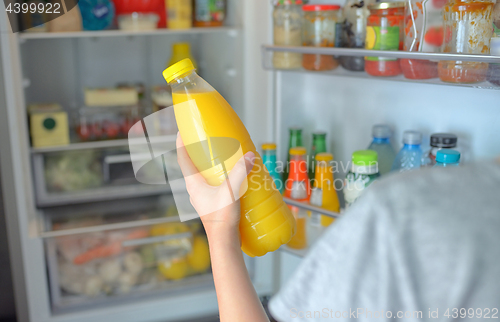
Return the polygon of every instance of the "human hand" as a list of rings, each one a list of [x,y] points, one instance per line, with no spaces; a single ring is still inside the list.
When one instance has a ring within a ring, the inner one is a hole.
[[[236,240],[240,243],[239,234],[240,208],[239,198],[233,201],[230,191],[232,191],[234,196],[239,196],[242,183],[253,168],[255,157],[254,152],[248,152],[238,161],[230,172],[226,181],[218,186],[213,186],[209,185],[190,159],[180,135],[178,133],[176,142],[177,154],[177,158],[185,180],[187,190],[190,196],[190,201],[202,220],[209,242],[216,240],[220,240],[224,242],[233,242]],[[207,209],[217,209],[207,214]]]

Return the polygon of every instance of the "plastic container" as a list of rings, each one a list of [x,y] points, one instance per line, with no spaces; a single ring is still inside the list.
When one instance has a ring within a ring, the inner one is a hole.
[[[352,161],[351,170],[347,173],[343,190],[346,209],[356,201],[365,189],[373,183],[380,175],[378,169],[377,152],[370,150],[361,150],[353,152],[352,156]]]
[[[192,27],[192,12],[193,14],[192,0],[165,0],[168,17],[167,22],[167,28],[172,29],[188,29]]]
[[[443,52],[448,53],[478,54],[487,55],[490,53],[490,39],[493,33],[492,23],[493,25],[492,14],[494,2],[488,1],[460,0],[450,0],[444,7],[444,36]],[[440,61],[438,65],[439,78],[444,82],[459,83],[473,83],[485,81],[488,73],[488,63],[480,62],[452,61]]]
[[[223,25],[226,15],[226,0],[194,0],[193,23],[195,27],[219,27]]]
[[[458,151],[450,149],[444,149],[446,150],[441,150],[437,152],[436,159],[436,164],[433,166],[437,168],[448,167],[458,167],[459,165],[460,158],[460,154]]]
[[[391,168],[396,156],[396,154],[390,141],[392,135],[392,131],[389,126],[385,125],[374,125],[372,131],[373,140],[367,149],[371,150],[376,151],[378,155],[378,167],[380,175],[383,175],[390,172]]]
[[[302,46],[302,0],[281,0],[275,2],[273,14],[273,40],[275,45],[284,46]],[[283,69],[296,69],[302,67],[302,54],[285,52],[275,52],[273,55],[273,64],[274,68]]]
[[[404,2],[381,2],[368,5],[370,12],[367,22],[365,48],[372,50],[403,50],[404,24]],[[369,75],[376,76],[395,76],[401,74],[401,68],[398,59],[374,56],[365,56],[365,70]]]
[[[423,153],[421,148],[422,138],[422,133],[415,131],[405,131],[403,135],[403,143],[404,145],[397,155],[394,161],[391,171],[402,172],[420,168],[422,165]]]
[[[290,158],[290,170],[288,178],[286,182],[284,196],[288,198],[303,202],[308,202],[310,197],[311,192],[309,179],[307,174],[306,149],[303,147],[294,147],[289,150]],[[300,208],[293,206],[288,206],[293,214],[297,224],[297,229],[295,234],[287,244],[290,247],[296,249],[302,249],[307,247],[307,212]]]
[[[263,163],[266,167],[277,189],[282,193],[284,189],[284,185],[280,175],[277,171],[276,166],[276,143],[264,143],[261,147],[263,153],[262,158],[263,156]]]
[[[140,108],[136,105],[131,106],[84,107],[79,110],[74,122],[75,126],[75,131],[81,142],[100,140],[106,140],[124,138],[128,137],[128,133],[133,124],[140,120]]]
[[[209,184],[216,186],[225,181],[227,174],[240,158],[228,158],[240,150],[243,154],[251,150],[256,156],[254,168],[248,176],[246,193],[240,198],[241,208],[240,230],[242,249],[249,256],[261,256],[277,249],[284,243],[288,242],[295,233],[296,225],[294,218],[278,190],[274,189],[262,189],[264,182],[271,180],[253,143],[245,127],[235,112],[223,97],[194,71],[194,66],[188,58],[175,64],[164,71],[163,75],[172,89],[175,115],[180,134],[184,143],[193,162]],[[224,160],[224,168],[219,165],[213,166],[213,160]],[[210,150],[207,145],[210,138]],[[217,140],[213,138],[222,138]]]
[[[153,30],[157,29],[157,24],[160,18],[155,14],[142,14],[135,12],[131,14],[124,14],[118,16],[118,23],[119,29],[123,30],[132,31],[144,31]]]
[[[457,145],[457,136],[453,134],[449,133],[435,133],[437,134],[432,134],[430,140],[431,150],[429,151],[429,155],[430,165],[435,165],[436,161],[436,156],[439,150],[444,149],[454,149]]]
[[[106,0],[79,0],[78,4],[82,17],[82,21],[84,30],[104,30],[110,28],[112,24],[115,15],[115,11],[113,2]]]
[[[343,25],[342,36],[342,47],[351,48],[365,48],[366,31],[367,19],[370,13],[367,7],[370,4],[376,2],[373,0],[348,0],[343,9],[343,16],[345,17],[345,21]],[[353,71],[364,71],[365,62],[364,57],[350,56],[341,56],[339,60],[343,68]]]
[[[190,44],[186,42],[181,42],[177,43],[172,44],[172,55],[166,66],[167,68],[180,61],[187,58],[190,59],[194,66],[197,67],[197,64],[192,55],[190,47]]]
[[[315,157],[318,153],[322,153],[326,152],[326,132],[316,132],[311,136],[313,136],[313,140],[311,152],[311,156],[309,164],[310,164],[309,169],[309,177],[311,180],[315,178],[315,170],[316,166],[315,161]]]
[[[334,47],[335,43],[335,30],[340,8],[338,5],[304,5],[302,8],[304,12],[303,33],[303,37],[302,41],[304,46],[323,47]],[[333,56],[329,55],[307,54],[303,54],[303,58],[302,65],[304,69],[315,71],[321,71],[332,70],[338,67],[339,63]]]
[[[333,170],[331,162],[333,161],[333,155],[329,153],[318,153],[316,156],[316,162],[315,177],[313,181],[313,187],[311,191],[310,204],[335,212],[340,212],[340,206],[334,183],[334,179]],[[313,212],[311,214],[311,225],[328,227],[334,220],[334,218]]]

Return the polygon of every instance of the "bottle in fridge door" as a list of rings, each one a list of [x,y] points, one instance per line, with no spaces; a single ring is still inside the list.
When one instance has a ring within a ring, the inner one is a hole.
[[[303,147],[294,147],[289,150],[290,158],[290,171],[285,188],[285,197],[302,202],[308,202],[311,194],[310,183],[308,176],[306,157],[306,149]],[[307,220],[307,212],[304,210],[294,206],[289,206],[295,218],[297,225],[297,230],[295,234],[287,244],[290,247],[296,249],[304,249],[307,245],[307,230],[306,226]]]
[[[264,143],[261,147],[263,153],[262,158],[263,156],[263,163],[266,167],[275,184],[277,189],[282,193],[284,189],[284,185],[280,175],[277,170],[276,149],[276,143]]]
[[[316,206],[320,207],[333,212],[340,212],[340,206],[334,183],[334,179],[333,168],[331,163],[333,160],[333,155],[329,153],[318,153],[316,156],[316,164],[315,177],[313,181],[313,187],[311,191],[310,204]],[[314,212],[311,212],[311,226],[321,226],[328,227],[334,220],[334,218]]]
[[[392,167],[391,171],[402,172],[420,168],[423,164],[423,153],[421,148],[422,138],[422,134],[417,131],[405,131],[403,135],[403,143],[404,145],[397,155]]]
[[[457,136],[453,134],[449,133],[436,133],[431,135],[430,141],[431,149],[429,152],[429,162],[430,166],[435,165],[437,152],[442,149],[452,149],[456,148],[457,144]]]
[[[311,152],[309,171],[309,177],[312,181],[315,177],[315,156],[319,153],[323,153],[327,152],[326,149],[326,132],[317,132],[313,133],[313,140]]]
[[[221,184],[237,162],[246,152],[251,151],[255,154],[255,164],[247,179],[247,187],[240,199],[241,207],[241,215],[240,228],[242,250],[250,256],[261,256],[276,250],[284,243],[288,242],[295,233],[296,225],[294,218],[279,192],[271,184],[271,189],[263,189],[264,182],[272,180],[264,167],[262,160],[253,143],[244,125],[226,100],[209,84],[196,74],[194,66],[189,59],[185,59],[166,69],[163,74],[167,82],[171,86],[175,117],[178,125],[180,136],[193,163],[210,185],[217,186]],[[255,228],[258,223],[259,230]]]
[[[290,128],[289,129],[289,141],[288,152],[289,152],[291,148],[302,146],[303,146],[302,133],[302,128],[296,127],[292,127]],[[283,179],[286,181],[288,178],[288,176],[290,168],[290,159],[291,161],[290,153],[288,153],[287,162],[287,163],[284,168]]]
[[[390,141],[392,135],[392,131],[389,126],[381,124],[379,125],[374,125],[372,131],[373,139],[371,143],[368,148],[370,150],[376,151],[378,156],[378,165],[380,176],[390,172],[391,168],[396,156],[394,149]]]
[[[437,168],[450,167],[457,167],[459,166],[460,156],[460,152],[450,149],[445,149],[438,151],[436,157],[436,164],[433,166]]]
[[[380,175],[378,171],[378,163],[377,152],[370,150],[361,150],[353,152],[352,157],[351,169],[346,176],[343,191],[346,209],[351,206],[372,183],[375,182]]]

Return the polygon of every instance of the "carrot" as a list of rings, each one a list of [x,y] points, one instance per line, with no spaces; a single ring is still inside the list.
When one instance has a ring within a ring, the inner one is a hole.
[[[137,229],[127,234],[122,240],[118,240],[108,244],[95,247],[75,257],[73,261],[74,265],[81,265],[91,261],[95,259],[101,258],[105,258],[117,255],[122,252],[122,242],[126,240],[137,239],[148,237],[150,235],[146,229]]]

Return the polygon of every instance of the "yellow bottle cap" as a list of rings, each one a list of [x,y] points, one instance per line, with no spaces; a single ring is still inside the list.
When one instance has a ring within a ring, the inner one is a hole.
[[[316,153],[315,160],[318,161],[326,161],[324,162],[332,161],[333,159],[333,155],[330,153],[318,153],[317,155]]]
[[[294,148],[290,148],[289,153],[291,155],[305,155],[307,152],[305,147],[292,147]]]
[[[190,59],[186,58],[174,64],[163,71],[163,76],[167,82],[168,84],[176,78],[193,70],[195,70],[195,68],[193,64]]]
[[[263,150],[275,150],[277,147],[278,146],[274,143],[264,143],[264,145],[263,143],[261,147],[262,149]]]

